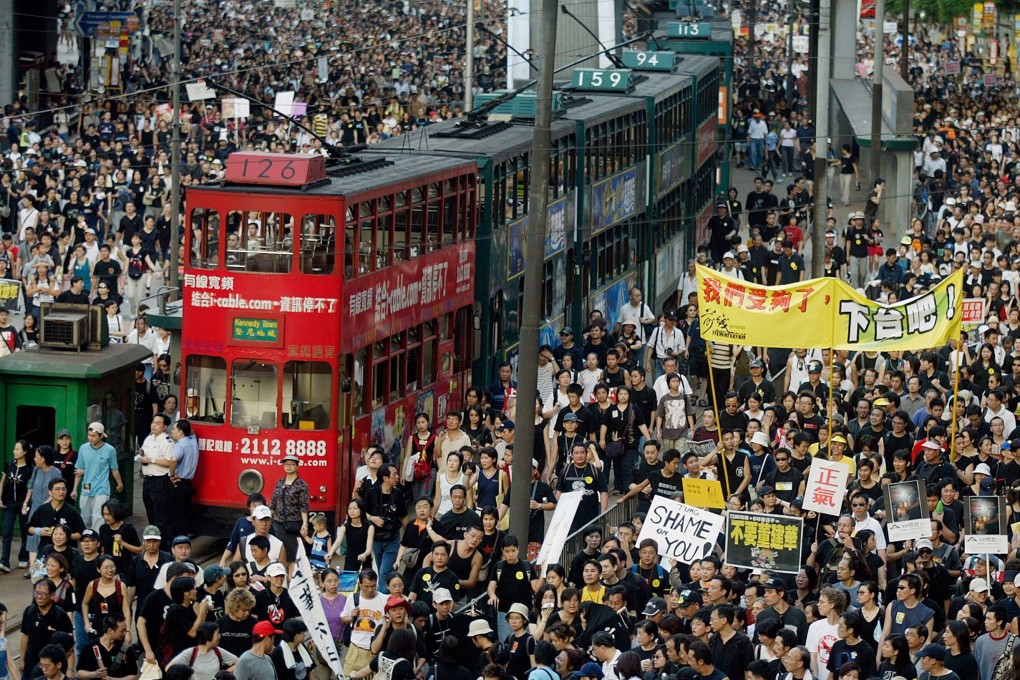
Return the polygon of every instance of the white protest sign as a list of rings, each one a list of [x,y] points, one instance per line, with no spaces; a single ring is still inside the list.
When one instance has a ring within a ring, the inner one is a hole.
[[[658,555],[688,564],[709,554],[713,551],[724,523],[723,516],[667,499],[656,494],[648,511],[638,539],[638,543],[649,538],[655,540],[658,546]]]
[[[838,516],[841,511],[843,500],[847,490],[847,482],[849,474],[849,467],[839,462],[834,462],[815,457],[812,461],[805,491],[803,510]]]
[[[969,554],[973,555],[978,554],[1007,554],[1009,551],[1008,536],[1000,534],[975,534],[965,536],[965,551]]]
[[[216,97],[215,91],[207,86],[204,80],[198,80],[194,82],[186,84],[186,91],[191,102],[208,100]]]
[[[303,541],[298,540],[294,572],[288,588],[288,592],[308,628],[315,645],[333,672],[339,676],[343,671],[343,665],[328,625],[322,604],[313,580],[313,573],[304,548]]]
[[[233,119],[231,118],[244,119],[249,118],[250,112],[250,104],[248,100],[243,98],[224,98],[222,101],[222,114],[224,118]]]
[[[535,563],[541,567],[540,576],[544,577],[548,565],[558,563],[567,538],[569,534],[572,521],[584,493],[583,491],[573,491],[562,494],[558,500],[545,537]]]
[[[807,54],[809,51],[809,37],[802,35],[795,35],[792,39],[792,48],[795,53],[802,54]]]
[[[274,108],[281,114],[288,117],[292,116],[292,111],[295,95],[294,91],[290,91],[277,93],[275,97]]]

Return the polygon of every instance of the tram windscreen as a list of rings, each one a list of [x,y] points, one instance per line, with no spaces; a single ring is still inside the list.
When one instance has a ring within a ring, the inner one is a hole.
[[[231,369],[232,394],[230,423],[236,427],[258,427],[264,429],[276,428],[277,366],[252,360],[241,359],[234,362]]]

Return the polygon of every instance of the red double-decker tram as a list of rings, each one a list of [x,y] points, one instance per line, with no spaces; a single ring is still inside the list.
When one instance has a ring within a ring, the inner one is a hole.
[[[213,521],[219,509],[243,508],[247,494],[260,490],[268,496],[282,474],[281,459],[291,453],[303,460],[300,474],[310,485],[313,510],[334,512],[347,504],[360,454],[371,442],[382,446],[394,463],[417,411],[439,414],[457,406],[470,380],[474,328],[473,283],[475,274],[476,166],[456,159],[413,157],[324,160],[321,156],[244,153],[229,156],[225,182],[188,189],[182,343],[183,416],[193,422],[201,452],[195,500]]]

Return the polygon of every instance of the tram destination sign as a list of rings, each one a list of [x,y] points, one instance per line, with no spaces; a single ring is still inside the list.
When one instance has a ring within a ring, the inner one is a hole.
[[[627,68],[638,70],[651,71],[671,71],[675,63],[675,53],[671,51],[647,51],[625,50],[621,55],[623,63]]]
[[[674,38],[699,39],[711,39],[711,24],[707,22],[676,21],[667,23],[667,37]]]
[[[326,179],[325,158],[317,154],[297,154],[236,152],[227,157],[225,177],[226,181],[239,184],[290,186],[302,186]]]
[[[620,69],[602,69],[578,68],[573,72],[572,85],[576,90],[599,92],[625,92],[630,88],[631,71]]]
[[[231,340],[237,343],[256,343],[277,346],[282,345],[281,324],[280,318],[252,317],[233,317],[231,328]]]

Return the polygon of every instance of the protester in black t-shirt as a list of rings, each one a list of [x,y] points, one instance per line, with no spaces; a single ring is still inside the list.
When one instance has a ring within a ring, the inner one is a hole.
[[[53,602],[56,586],[51,579],[45,578],[36,583],[33,588],[34,602],[24,610],[21,627],[21,632],[23,637],[21,662],[19,669],[25,677],[29,677],[39,660],[39,653],[50,641],[54,632],[73,633],[70,616]]]

